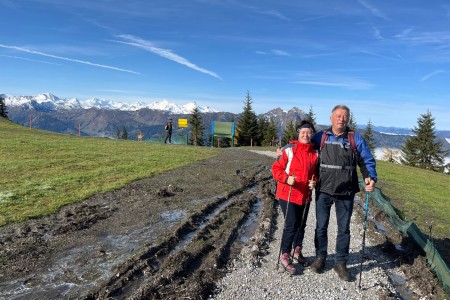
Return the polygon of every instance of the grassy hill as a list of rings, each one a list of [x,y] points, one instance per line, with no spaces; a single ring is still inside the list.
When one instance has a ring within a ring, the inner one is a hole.
[[[13,222],[17,222],[53,213],[61,206],[83,200],[96,193],[112,190],[139,179],[148,177],[216,155],[217,150],[212,148],[177,145],[170,145],[92,137],[79,137],[75,135],[61,134],[24,127],[13,123],[0,117],[0,226]]]

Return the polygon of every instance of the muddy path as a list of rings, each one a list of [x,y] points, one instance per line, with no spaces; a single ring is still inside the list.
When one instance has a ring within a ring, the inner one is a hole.
[[[226,266],[246,243],[260,243],[267,231],[258,238],[253,237],[260,224],[270,224],[273,206],[273,185],[270,170],[273,159],[244,150],[224,149],[219,156],[151,178],[138,181],[116,191],[96,195],[80,203],[65,207],[51,216],[5,227],[0,229],[0,298],[15,299],[55,299],[60,298],[83,299],[146,299],[153,298],[176,299],[185,296],[202,299],[213,290],[214,283],[226,270]],[[176,151],[176,146],[170,149]]]

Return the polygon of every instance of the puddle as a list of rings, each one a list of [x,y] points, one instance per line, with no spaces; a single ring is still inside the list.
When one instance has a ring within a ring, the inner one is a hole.
[[[413,291],[406,287],[406,279],[402,276],[394,272],[389,274],[389,276],[397,292],[401,298],[401,299],[408,300],[413,300],[418,298],[413,295],[415,295]]]
[[[71,298],[83,297],[96,285],[101,283],[107,280],[113,276],[112,271],[115,267],[129,258],[132,253],[143,245],[156,239],[155,229],[162,226],[171,227],[170,223],[165,220],[160,223],[138,229],[124,235],[109,235],[104,233],[99,235],[97,241],[93,245],[82,247],[74,248],[59,254],[54,258],[53,267],[47,270],[41,270],[37,273],[11,281],[0,283],[0,300],[3,296],[8,299],[45,299],[52,298],[56,299],[61,296]],[[183,214],[178,212],[174,214],[170,214],[170,221],[179,217]]]
[[[247,219],[241,227],[239,231],[239,236],[238,241],[245,245],[247,244],[254,235],[259,225],[258,222],[258,217],[262,207],[262,203],[261,199],[257,197],[257,199],[254,205],[253,206],[252,211],[247,218]]]

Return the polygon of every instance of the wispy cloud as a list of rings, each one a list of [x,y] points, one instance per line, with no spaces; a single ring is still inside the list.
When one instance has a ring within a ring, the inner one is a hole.
[[[384,15],[381,11],[371,5],[368,1],[364,0],[358,0],[359,3],[366,8],[374,15],[378,17],[383,19],[388,20],[388,17]]]
[[[256,9],[255,11],[258,13],[265,15],[266,15],[286,21],[289,21],[292,20],[281,13],[275,10],[266,10]]]
[[[60,65],[60,64],[44,61],[37,60],[31,59],[26,58],[17,56],[4,55],[0,55],[0,56],[5,57],[16,59],[28,61],[34,62],[47,64],[54,65]]]
[[[450,42],[450,31],[440,31],[418,32],[416,33],[410,28],[405,30],[399,34],[394,37],[403,42],[415,45],[424,45],[429,44],[444,45],[448,45]]]
[[[273,48],[272,53],[279,56],[290,56],[290,54],[289,53],[282,50],[274,49]]]
[[[443,73],[446,71],[442,70],[436,70],[426,75],[419,80],[422,81],[422,82],[427,80],[441,73]]]
[[[174,53],[170,50],[157,47],[150,41],[144,40],[138,37],[130,35],[117,35],[118,38],[122,39],[122,41],[114,40],[116,42],[134,46],[140,48],[158,55],[162,57],[178,63],[205,74],[207,74],[218,79],[221,79],[220,76],[213,72],[195,65],[185,58],[179,55]]]
[[[381,34],[381,32],[377,27],[372,24],[373,34],[375,38],[379,40],[383,40],[383,38]]]
[[[140,73],[130,70],[115,67],[111,66],[94,63],[87,61],[58,56],[37,51],[36,51],[21,47],[13,46],[6,45],[0,44],[0,47],[3,48],[19,51],[43,56],[62,60],[80,63],[96,67],[104,68],[113,70],[118,71],[126,72],[136,74],[140,74]]]
[[[393,60],[395,61],[399,59],[397,58],[395,58],[391,57],[376,53],[364,50],[362,51],[360,51],[364,54],[381,58],[388,60]],[[395,53],[394,54],[398,57],[398,54]]]
[[[344,88],[351,90],[367,90],[373,88],[374,85],[364,80],[348,77],[336,75],[316,74],[300,74],[301,79],[293,82],[297,84],[323,86]]]
[[[288,56],[292,55],[285,51],[276,49],[271,49],[270,52],[258,50],[259,51],[255,51],[256,54],[263,55],[269,55],[271,54],[279,56]]]

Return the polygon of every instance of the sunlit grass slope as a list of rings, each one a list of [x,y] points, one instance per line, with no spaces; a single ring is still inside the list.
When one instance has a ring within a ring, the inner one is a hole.
[[[168,145],[131,141],[58,134],[50,132],[20,126],[0,117],[0,226],[13,222],[18,222],[31,218],[46,215],[54,212],[61,206],[83,200],[96,193],[116,189],[136,180],[148,177],[216,155],[218,150],[206,147],[196,147],[180,145]]]
[[[450,238],[450,176],[445,174],[381,161],[377,161],[377,168],[379,180],[378,186],[382,188],[382,192],[390,198],[392,205],[402,212],[405,219],[414,221],[420,228],[423,233],[428,234],[430,225],[432,225],[432,234],[444,238]]]

